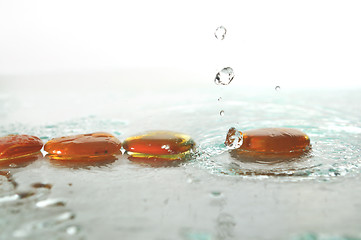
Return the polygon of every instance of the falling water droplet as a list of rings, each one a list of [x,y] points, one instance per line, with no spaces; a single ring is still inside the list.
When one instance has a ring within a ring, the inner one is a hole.
[[[280,86],[276,86],[275,89],[277,91],[281,90],[280,89]]]
[[[220,116],[224,116],[224,110],[221,110],[220,112]]]
[[[226,28],[222,26],[220,26],[216,29],[215,34],[214,32],[216,38],[220,40],[223,40],[224,39],[227,32]]]
[[[222,99],[222,97],[220,97],[219,96],[218,101],[221,101]]]
[[[214,80],[214,82],[218,85],[228,85],[232,81],[234,77],[234,73],[232,68],[230,67],[225,67],[227,68],[223,68],[220,72],[218,72]]]

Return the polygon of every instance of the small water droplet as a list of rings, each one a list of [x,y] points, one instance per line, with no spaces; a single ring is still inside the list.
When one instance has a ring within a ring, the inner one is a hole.
[[[47,200],[43,200],[36,203],[36,205],[38,208],[53,207],[62,207],[66,205],[65,203],[59,200],[55,199],[45,199]]]
[[[9,167],[14,168],[18,167],[17,166],[17,164],[13,163],[9,164]]]
[[[77,234],[80,230],[81,229],[77,226],[70,226],[66,228],[66,230],[67,234],[72,235],[73,235]]]
[[[216,38],[220,40],[223,40],[224,39],[227,32],[226,28],[222,26],[220,26],[216,29],[215,34],[214,32]]]
[[[217,197],[221,196],[222,192],[218,191],[212,191],[211,194],[212,196]]]
[[[280,86],[276,86],[275,89],[277,91],[281,90],[280,89]]]
[[[220,97],[219,96],[218,101],[222,101],[222,97]]]
[[[224,110],[221,110],[220,112],[220,116],[224,116]]]
[[[225,67],[227,68],[223,68],[220,72],[217,73],[215,78],[214,81],[217,85],[226,85],[230,84],[234,77],[235,76],[232,68],[230,67]]]

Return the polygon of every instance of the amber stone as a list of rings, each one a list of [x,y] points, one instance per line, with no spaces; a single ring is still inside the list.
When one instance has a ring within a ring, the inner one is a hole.
[[[123,147],[127,152],[130,155],[134,158],[150,158],[168,160],[178,160],[184,158],[188,154],[190,150],[194,148],[195,144],[193,140],[190,136],[180,133],[168,131],[150,131],[143,134],[138,135],[127,138],[123,143]]]
[[[290,128],[264,128],[258,129],[248,130],[243,133],[243,144],[237,149],[239,153],[244,152],[248,152],[256,154],[279,154],[279,155],[291,153],[303,152],[309,150],[310,146],[310,139],[306,134],[299,130]],[[234,139],[232,137],[238,131],[234,128],[231,128],[228,133],[226,139],[225,144],[229,146],[233,143]]]
[[[37,154],[41,149],[43,145],[43,143],[38,137],[27,135],[7,135],[9,136],[0,137],[0,161],[23,157],[28,155]]]
[[[87,160],[92,160],[99,159],[104,160],[104,157],[109,156],[116,154],[120,154],[121,142],[115,137],[108,133],[98,132],[96,133],[75,135],[73,136],[67,136],[53,139],[47,142],[44,147],[44,150],[49,153],[48,157],[52,159],[69,160],[77,159],[86,161]]]

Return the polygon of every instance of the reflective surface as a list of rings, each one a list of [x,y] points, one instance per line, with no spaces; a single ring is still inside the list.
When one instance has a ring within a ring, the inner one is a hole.
[[[120,154],[121,143],[119,139],[108,133],[98,132],[97,133],[83,134],[71,136],[68,136],[52,139],[46,143],[44,147],[44,151],[49,152],[47,156],[49,159],[60,160],[68,160],[70,161],[75,160],[79,162],[84,161],[101,161],[106,160],[110,157],[111,158],[115,158],[111,156],[115,154]]]
[[[139,132],[154,129],[167,129],[179,132],[189,133],[197,144],[195,152],[188,161],[169,166],[150,162],[135,162],[125,154],[100,164],[76,165],[56,164],[41,157],[27,165],[19,168],[6,167],[0,171],[0,239],[116,239],[120,236],[124,239],[184,240],[209,239],[339,239],[360,238],[361,206],[361,117],[359,109],[360,90],[290,90],[282,85],[282,91],[275,91],[273,86],[269,89],[241,89],[224,89],[222,93],[222,107],[227,114],[219,117],[219,106],[215,106],[215,101],[220,95],[217,88],[177,86],[177,93],[166,88],[147,91],[146,84],[142,89],[129,87],[119,95],[119,86],[102,83],[94,88],[87,81],[88,92],[79,93],[80,86],[57,94],[61,101],[51,98],[55,93],[39,90],[36,94],[9,88],[1,88],[0,101],[0,134],[23,133],[39,136],[45,142],[55,137],[79,134],[86,132],[106,131],[123,140]],[[231,126],[240,129],[251,129],[273,127],[283,127],[299,129],[310,137],[312,146],[311,153],[286,161],[262,161],[252,162],[232,157],[232,151],[224,145],[226,133]],[[45,109],[56,109],[57,115],[42,114]],[[97,89],[98,98],[94,99],[93,89]],[[214,86],[211,75],[210,84]],[[30,117],[22,119],[23,114]],[[45,99],[42,106],[38,105]]]
[[[9,135],[5,136],[0,136],[0,161],[11,159],[24,156],[25,155],[33,154],[39,151],[43,146],[42,140],[35,136],[25,135]]]

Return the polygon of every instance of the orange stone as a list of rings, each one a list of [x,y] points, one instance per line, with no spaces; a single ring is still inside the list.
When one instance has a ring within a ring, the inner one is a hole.
[[[142,134],[127,138],[123,143],[123,147],[127,152],[130,155],[134,158],[150,158],[170,160],[178,160],[184,157],[190,150],[194,148],[195,144],[191,137],[187,135],[180,133],[168,131],[152,131]]]
[[[28,155],[37,154],[41,149],[43,145],[43,142],[38,137],[27,135],[7,135],[9,136],[0,137],[0,161],[23,157]]]
[[[243,143],[237,150],[238,153],[247,152],[256,153],[261,155],[264,154],[269,154],[278,155],[293,153],[301,153],[310,149],[310,140],[308,136],[300,130],[288,128],[265,128],[259,129],[248,130],[243,133]],[[233,137],[236,133],[237,130],[235,128],[231,128],[228,133],[226,139],[225,144],[229,147],[234,141]]]
[[[56,138],[49,141],[44,145],[44,150],[49,153],[49,157],[52,159],[71,160],[75,159],[88,160],[92,160],[99,159],[104,160],[104,157],[109,156],[116,154],[120,154],[121,142],[115,137],[109,133],[97,132],[98,133],[84,134]]]

